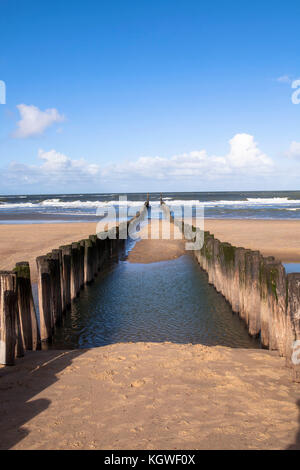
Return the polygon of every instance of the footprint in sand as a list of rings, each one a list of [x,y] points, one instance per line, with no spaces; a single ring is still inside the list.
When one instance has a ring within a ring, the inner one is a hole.
[[[131,387],[133,388],[137,388],[143,386],[145,383],[146,385],[146,380],[144,379],[140,379],[138,380],[137,380],[131,383]]]
[[[143,428],[141,427],[134,427],[136,428],[132,428],[130,431],[134,433],[138,433],[143,431]]]

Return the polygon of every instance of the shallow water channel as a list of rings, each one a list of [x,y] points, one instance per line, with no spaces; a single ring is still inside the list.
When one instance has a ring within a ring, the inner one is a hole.
[[[193,256],[189,254],[174,260],[147,264],[133,264],[126,261],[126,256],[111,264],[98,276],[93,284],[86,287],[72,304],[71,310],[64,316],[63,324],[57,327],[51,347],[58,348],[85,348],[101,346],[119,342],[135,342],[139,341],[152,342],[199,343],[207,345],[220,345],[244,348],[259,348],[259,342],[249,336],[244,324],[237,315],[233,313],[229,304],[208,282],[206,273],[201,269]]]

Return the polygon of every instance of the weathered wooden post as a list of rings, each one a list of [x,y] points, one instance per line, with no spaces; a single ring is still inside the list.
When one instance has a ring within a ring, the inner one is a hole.
[[[246,253],[246,267],[245,274],[246,278],[245,287],[245,294],[247,298],[246,306],[247,310],[247,315],[246,313],[249,334],[252,336],[258,336],[260,332],[261,326],[260,312],[261,308],[260,287],[259,274],[260,276],[260,266],[262,255],[257,251],[251,251]]]
[[[21,330],[20,318],[18,304],[17,302],[17,309],[15,319],[15,330],[16,336],[15,353],[15,357],[19,358],[24,356],[25,352],[24,344],[23,342]]]
[[[118,237],[118,243],[119,253],[122,253],[122,255],[125,251],[126,244],[126,240],[128,235],[127,226],[127,222],[121,222],[119,226]],[[150,225],[149,226],[150,228]]]
[[[41,342],[48,341],[51,339],[53,334],[54,320],[52,316],[51,299],[51,281],[49,265],[49,261],[47,256],[41,256],[36,259],[38,274],[38,291],[39,303],[40,325]]]
[[[240,272],[239,268],[240,252],[241,248],[237,247],[235,251],[235,257],[233,270],[232,291],[232,308],[235,313],[239,314],[240,306],[240,293],[239,295],[240,289]]]
[[[103,250],[103,261],[105,262],[110,259],[111,253],[111,242],[109,238],[104,238],[103,240],[102,238]]]
[[[243,300],[241,303],[241,308],[240,315],[245,322],[248,327],[251,321],[252,315],[251,307],[252,291],[252,257],[253,251],[246,249],[244,253],[241,278],[243,278],[243,284],[241,285],[242,295]]]
[[[245,320],[246,316],[246,257],[248,250],[242,247],[238,247],[236,251],[236,261],[235,268],[238,269],[239,275],[238,273],[239,283],[239,291],[238,300],[239,310],[238,310],[240,318]]]
[[[62,297],[62,308],[63,312],[70,307],[71,303],[71,285],[70,287],[71,279],[71,252],[72,248],[71,245],[60,246],[61,254],[61,275]]]
[[[15,357],[24,357],[24,346],[22,338],[20,320],[18,305],[17,305],[15,315],[13,320],[14,324],[15,332]],[[3,271],[2,286],[4,290],[2,291],[9,291],[13,292],[17,294],[17,286],[16,273],[9,271]]]
[[[210,234],[208,234],[205,239],[205,250],[204,269],[207,270],[209,283],[211,283],[211,267],[213,260],[214,236]],[[220,286],[220,290],[222,293],[222,283]]]
[[[75,299],[79,294],[80,290],[79,272],[80,270],[80,247],[79,243],[72,243],[71,248],[71,300]]]
[[[18,312],[16,289],[16,276],[14,273],[2,271],[4,272],[0,272],[0,363],[4,365],[14,365],[15,359],[16,331],[16,320]]]
[[[23,344],[25,350],[37,350],[41,348],[41,341],[40,334],[32,292],[29,262],[18,262],[14,270],[16,274],[17,290],[17,297],[19,314],[20,330]]]
[[[99,239],[97,235],[97,241],[98,259],[98,272],[101,269],[105,260],[105,240]]]
[[[300,273],[287,274],[287,316],[285,340],[285,353],[287,366],[292,368],[293,378],[294,382],[300,382],[300,306]]]
[[[14,365],[15,361],[15,346],[16,342],[15,323],[17,308],[17,300],[16,293],[12,291],[3,291],[3,301],[1,327],[0,355],[0,363],[6,365]]]
[[[285,341],[287,317],[286,313],[287,305],[287,281],[284,267],[280,262],[276,261],[274,263],[267,265],[268,291],[269,322],[269,349],[274,350],[278,350],[280,355],[284,355],[285,351]]]
[[[98,271],[100,271],[104,263],[105,259],[105,240],[100,239],[97,235],[96,244],[97,244],[98,258]]]
[[[261,307],[260,311],[261,329],[261,343],[264,348],[269,348],[270,342],[270,319],[269,296],[269,274],[268,265],[272,265],[275,261],[275,257],[262,257],[260,262],[259,273],[260,291]]]
[[[92,240],[88,239],[87,239],[83,241],[84,243],[84,283],[86,284],[90,284],[93,280],[94,275],[93,268],[93,261],[94,263],[93,256],[94,252],[93,251],[93,244]]]
[[[114,233],[115,238],[112,238],[112,256],[113,258],[117,258],[118,257],[119,249],[119,227],[116,227],[115,230],[115,235]]]
[[[49,255],[49,262],[51,282],[51,301],[54,321],[54,325],[59,324],[62,319],[62,311],[61,288],[61,251],[58,249],[52,251]]]
[[[93,241],[95,253],[95,268],[96,274],[95,274],[97,277],[99,270],[100,272],[101,251],[100,253],[100,241],[97,236],[98,235],[93,235]]]
[[[93,277],[94,279],[97,275],[98,271],[98,261],[97,242],[97,235],[91,235],[90,234],[89,239],[92,243],[92,251],[93,255],[92,264]]]
[[[213,251],[212,251],[214,259],[214,283],[216,290],[220,292],[221,291],[222,281],[222,272],[220,262],[220,250],[221,242],[217,239],[213,239]]]
[[[58,266],[55,267],[59,270],[59,284],[60,296],[59,311],[58,315],[61,318],[66,309],[66,293],[64,283],[64,270],[63,259],[63,255],[61,247],[57,249],[52,251],[51,255],[50,257],[58,261]],[[56,272],[56,278],[57,276],[58,272],[57,274]]]
[[[85,240],[81,240],[79,243],[80,247],[79,248],[79,268],[80,266],[79,273],[79,284],[81,289],[83,289],[84,285],[84,271],[85,253]]]

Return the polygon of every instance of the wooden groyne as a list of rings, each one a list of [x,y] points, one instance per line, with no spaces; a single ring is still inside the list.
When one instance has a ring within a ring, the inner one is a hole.
[[[37,259],[38,277],[39,322],[37,316],[33,300],[29,265],[26,261],[18,263],[13,271],[0,271],[0,364],[13,365],[16,357],[22,357],[27,350],[39,350],[42,342],[51,341],[55,330],[55,326],[60,324],[72,301],[79,296],[84,287],[92,282],[104,266],[106,261],[118,256],[119,251],[123,248],[131,228],[135,228],[145,219],[149,205],[149,197],[141,210],[129,221],[69,245],[64,245]],[[294,380],[300,382],[300,367],[295,360],[295,342],[300,340],[300,273],[287,274],[282,264],[273,257],[264,257],[260,252],[235,246],[218,240],[209,232],[200,232],[198,228],[172,218],[169,207],[163,202],[161,194],[162,211],[186,234],[202,235],[204,245],[192,251],[200,265],[208,273],[208,280],[225,298],[230,304],[233,311],[243,319],[250,335],[259,337],[263,348],[278,351],[280,355],[286,358],[287,365],[292,369]]]
[[[0,363],[6,365],[14,365],[16,357],[23,357],[25,350],[37,350],[41,348],[41,343],[37,317],[33,300],[31,284],[29,263],[25,262],[18,263],[13,271],[4,271],[0,272]]]
[[[118,257],[120,251],[124,248],[127,237],[128,239],[129,226],[132,224],[138,224],[147,212],[149,205],[149,196],[144,204],[141,211],[137,212],[135,217],[96,235],[90,235],[89,238],[68,245],[62,246],[48,254],[37,258],[40,325],[40,334],[42,343],[50,341],[54,333],[55,326],[61,322],[63,316],[73,300],[79,296],[81,291],[85,285],[91,284],[103,267],[106,261]]]
[[[123,249],[127,238],[130,224],[138,225],[147,212],[149,205],[149,195],[141,210],[129,221],[123,222],[107,231],[100,232],[86,239],[67,245],[63,245],[47,254],[36,259],[38,274],[38,287],[39,321],[38,320],[33,299],[29,262],[19,262],[13,271],[0,271],[0,364],[13,365],[16,357],[22,357],[26,350],[37,350],[41,348],[41,343],[51,341],[55,330],[55,326],[60,324],[72,301],[79,296],[84,286],[92,283],[107,261],[117,257],[121,249]]]
[[[295,342],[300,340],[300,273],[286,274],[284,265],[273,257],[264,257],[260,252],[235,246],[217,239],[210,232],[206,231],[202,233],[203,245],[201,249],[192,250],[200,266],[208,273],[208,282],[214,286],[225,298],[231,305],[233,312],[237,313],[244,321],[250,335],[260,338],[262,347],[278,351],[281,356],[285,357],[287,366],[292,369],[294,381],[300,382],[300,367],[295,360],[294,348]],[[173,218],[167,205],[162,200],[162,208],[166,216],[170,218],[184,233],[196,233],[200,229]],[[300,360],[300,351],[297,358]]]

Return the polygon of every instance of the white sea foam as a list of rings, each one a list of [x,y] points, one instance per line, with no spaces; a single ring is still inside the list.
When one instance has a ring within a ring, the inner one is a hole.
[[[248,201],[252,203],[257,203],[262,204],[260,203],[267,204],[283,204],[300,203],[300,200],[289,200],[288,197],[276,197],[272,198],[247,198],[247,202]]]
[[[290,200],[287,198],[247,198],[247,200],[235,200],[237,201],[232,200],[208,201],[204,202],[204,206],[237,206],[235,205],[251,207],[263,206],[267,205],[268,206],[289,205],[294,204],[300,204],[300,200]]]
[[[168,202],[168,205],[196,205],[213,206],[211,207],[218,206],[249,206],[247,207],[262,205],[260,206],[268,205],[268,206],[272,205],[276,206],[282,204],[288,205],[293,204],[300,204],[300,200],[290,200],[287,198],[248,198],[245,200],[220,200],[210,201],[188,200],[175,200]]]
[[[24,208],[37,207],[37,204],[29,203],[1,203],[0,201],[0,209],[5,208],[5,209],[10,208],[14,208],[12,209],[19,208]]]
[[[139,207],[143,205],[143,201],[117,201],[119,200],[111,201],[81,201],[79,200],[66,202],[59,199],[49,199],[41,202],[35,203],[0,203],[0,209],[34,208],[38,209],[39,208],[51,207],[64,208],[95,208],[113,206],[120,206]],[[155,201],[152,205],[159,205],[159,201]]]
[[[58,198],[54,198],[34,203],[32,202],[19,202],[13,203],[7,202],[0,202],[0,209],[25,209],[36,208],[34,209],[45,208],[80,209],[96,208],[95,209],[100,207],[119,206],[138,207],[142,206],[143,201],[132,200],[124,201],[115,200],[107,201],[81,201],[83,200],[68,201],[62,200]],[[164,198],[169,206],[197,206],[202,205],[206,207],[220,207],[225,206],[254,208],[261,206],[276,206],[274,207],[283,206],[300,205],[300,200],[291,200],[285,197],[280,198],[275,197],[273,198],[248,198],[244,200],[219,200],[211,201],[189,200],[171,200],[171,198]],[[160,202],[158,198],[156,201],[151,201],[150,205],[155,207],[159,206]],[[63,198],[66,196],[60,196]]]
[[[59,204],[64,204],[66,203],[61,203],[60,199],[51,199],[43,201],[40,204],[43,206],[53,206],[53,205],[55,206]]]

